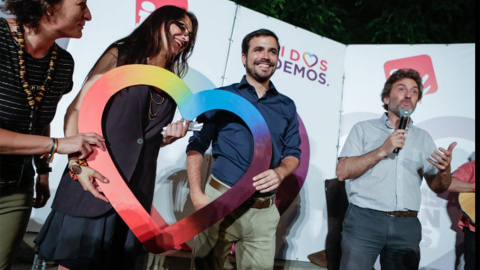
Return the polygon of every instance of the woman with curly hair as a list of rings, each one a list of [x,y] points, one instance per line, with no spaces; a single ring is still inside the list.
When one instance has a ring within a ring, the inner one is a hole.
[[[2,9],[13,17],[9,18],[0,18],[0,226],[0,269],[10,269],[15,259],[15,251],[22,241],[31,213],[32,207],[43,207],[50,196],[48,181],[50,169],[47,161],[51,161],[55,152],[63,154],[77,153],[83,157],[87,156],[95,145],[104,150],[103,139],[96,133],[79,134],[64,138],[50,138],[50,124],[53,119],[61,97],[71,91],[74,62],[70,54],[55,43],[58,38],[80,38],[86,21],[91,20],[91,15],[85,1],[63,0],[2,0],[4,4]],[[34,199],[34,178],[37,173]]]

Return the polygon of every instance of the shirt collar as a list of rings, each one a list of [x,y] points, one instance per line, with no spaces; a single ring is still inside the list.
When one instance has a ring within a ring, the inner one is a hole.
[[[386,112],[381,116],[380,121],[381,119],[382,123],[384,123],[387,128],[393,129],[390,125],[391,122],[389,118],[387,117],[388,113]],[[406,129],[407,130],[412,126],[413,122],[412,118],[410,116],[410,121],[407,126]]]
[[[242,79],[239,84],[239,89],[243,89],[246,88],[251,90],[255,92],[255,90],[253,86],[249,84],[247,80],[246,81],[246,76],[245,74],[242,78]],[[266,95],[277,94],[278,94],[278,92],[275,87],[272,81],[270,81],[269,88],[266,94]]]

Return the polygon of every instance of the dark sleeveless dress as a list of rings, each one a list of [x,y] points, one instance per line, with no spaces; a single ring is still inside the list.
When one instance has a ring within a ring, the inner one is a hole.
[[[89,192],[85,192],[78,181],[72,180],[66,167],[52,205],[52,210],[35,240],[40,258],[49,261],[57,261],[62,265],[71,269],[133,269],[134,258],[143,251],[143,247],[109,203],[97,199]],[[161,133],[164,126],[171,122],[175,114],[176,104],[168,95],[164,94],[166,99],[157,117],[152,120],[149,119],[150,101],[149,86],[139,85],[123,89],[113,96],[108,103],[105,109],[102,122],[107,148],[120,173],[136,197],[145,209],[150,212],[153,199],[156,174],[157,160],[163,137]],[[129,51],[122,46],[117,46],[120,60]]]

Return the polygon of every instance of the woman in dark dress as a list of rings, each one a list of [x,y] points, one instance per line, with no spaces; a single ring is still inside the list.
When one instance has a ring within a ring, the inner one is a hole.
[[[69,158],[69,164],[62,178],[53,203],[51,212],[37,238],[39,258],[59,262],[59,269],[134,269],[135,259],[143,250],[141,244],[112,207],[97,185],[95,179],[104,179],[101,175],[72,154]],[[175,114],[176,105],[172,98],[160,89],[144,85],[137,85],[120,90],[108,102],[103,115],[103,126],[106,145],[117,168],[133,193],[149,213],[152,204],[156,172],[156,163],[160,148],[186,135],[189,122],[181,120],[170,124]],[[140,64],[153,65],[167,69],[182,77],[187,71],[187,60],[193,49],[198,25],[196,17],[191,13],[175,6],[164,6],[155,11],[128,36],[115,42],[107,48],[92,69],[81,91],[67,110],[65,129],[67,135],[77,134],[78,114],[83,98],[93,83],[101,76],[113,68],[127,64]],[[164,136],[162,129],[167,126]]]

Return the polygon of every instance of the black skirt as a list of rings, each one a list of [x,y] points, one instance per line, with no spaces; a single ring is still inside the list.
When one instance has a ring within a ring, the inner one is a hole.
[[[94,218],[88,218],[74,217],[52,210],[39,233],[34,241],[37,247],[37,252],[40,258],[46,261],[54,261],[63,266],[73,270],[80,269],[135,269],[135,261],[137,256],[146,252],[142,245],[117,213],[113,210],[102,216]]]

